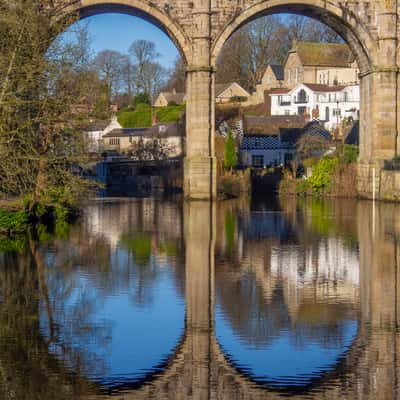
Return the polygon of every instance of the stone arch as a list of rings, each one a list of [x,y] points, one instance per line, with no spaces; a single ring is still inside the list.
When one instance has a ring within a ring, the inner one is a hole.
[[[98,14],[115,12],[120,13],[127,14],[139,17],[151,23],[156,26],[166,34],[173,42],[179,51],[186,65],[190,59],[191,48],[189,39],[183,29],[175,22],[161,9],[154,4],[143,0],[82,0],[76,2],[64,9],[61,18],[75,13],[79,13],[79,18],[82,19]]]
[[[371,70],[377,49],[376,44],[368,31],[364,29],[362,24],[354,14],[346,8],[342,8],[331,2],[323,0],[264,0],[236,14],[223,28],[217,36],[213,44],[211,58],[212,64],[215,66],[219,54],[226,41],[241,27],[255,19],[262,16],[279,13],[292,13],[311,17],[324,23],[337,32],[346,42],[354,54],[358,63],[361,75],[368,74]]]

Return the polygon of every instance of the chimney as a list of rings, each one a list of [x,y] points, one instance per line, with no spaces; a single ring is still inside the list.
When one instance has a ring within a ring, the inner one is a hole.
[[[158,124],[158,120],[157,113],[155,112],[153,112],[152,117],[152,126],[154,126]]]

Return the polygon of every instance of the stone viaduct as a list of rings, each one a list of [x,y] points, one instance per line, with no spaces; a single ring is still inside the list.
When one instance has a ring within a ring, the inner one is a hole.
[[[361,83],[359,183],[359,193],[367,197],[371,197],[374,184],[381,168],[385,159],[390,159],[399,154],[399,69],[400,65],[399,38],[399,6],[396,0],[194,0],[58,0],[50,2],[57,7],[59,15],[78,12],[81,17],[107,12],[121,12],[139,16],[155,24],[171,38],[181,53],[187,65],[187,152],[184,167],[184,186],[186,197],[196,199],[216,198],[216,164],[214,156],[214,79],[217,58],[221,49],[232,34],[240,27],[260,16],[282,12],[299,14],[312,17],[328,25],[343,37],[354,53],[359,64]]]

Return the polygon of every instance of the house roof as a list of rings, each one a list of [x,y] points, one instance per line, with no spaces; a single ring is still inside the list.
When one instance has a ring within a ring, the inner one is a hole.
[[[324,84],[304,83],[302,84],[306,86],[309,88],[313,91],[318,92],[336,92],[341,91],[347,86],[329,86]]]
[[[277,80],[284,80],[284,68],[282,65],[274,64],[270,64],[271,69],[273,72]]]
[[[91,123],[86,129],[86,131],[90,132],[103,131],[109,126],[110,122],[110,120],[99,120]]]
[[[246,135],[277,135],[281,128],[300,128],[305,125],[305,121],[304,116],[294,115],[282,115],[278,116],[260,117],[256,117],[250,116],[244,117],[244,131]]]
[[[266,91],[269,95],[282,94],[288,94],[291,90],[292,89],[282,88],[275,88],[277,89],[273,89]]]
[[[215,96],[218,97],[223,94],[226,90],[230,88],[231,86],[236,84],[239,88],[245,92],[246,92],[247,96],[250,96],[250,94],[241,86],[236,82],[231,82],[229,83],[224,83],[216,84],[215,87]]]
[[[305,135],[317,136],[321,137],[327,141],[331,139],[331,135],[318,121],[314,120],[315,121],[311,121],[301,128],[280,128],[280,134],[282,142],[293,145],[297,143],[300,138]]]
[[[298,41],[300,42],[295,43],[289,53],[297,53],[303,65],[303,66],[348,67],[354,62],[355,58],[349,47],[345,44],[337,43],[328,43],[306,42]]]
[[[174,137],[179,137],[183,136],[183,128],[181,124],[174,122],[169,123],[161,123],[154,125],[150,127],[139,128],[135,128],[115,129],[103,136],[103,138],[118,137],[157,137],[161,138]]]
[[[147,129],[146,136],[163,137],[161,138],[172,137],[180,137],[184,136],[184,127],[182,123],[176,122],[171,122],[167,123],[158,123]]]
[[[177,104],[181,104],[184,102],[185,98],[185,93],[179,92],[161,92],[160,95],[163,95],[166,100],[168,103],[172,103],[173,102]]]

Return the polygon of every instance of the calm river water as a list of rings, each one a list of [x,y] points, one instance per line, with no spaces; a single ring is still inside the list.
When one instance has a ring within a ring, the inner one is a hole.
[[[17,400],[105,399],[111,395],[116,399],[196,399],[200,400],[275,399],[290,397],[297,399],[400,399],[400,305],[399,301],[400,271],[400,206],[348,200],[323,201],[319,200],[273,199],[230,201],[213,204],[202,202],[185,203],[178,199],[160,200],[147,198],[97,201],[87,206],[82,220],[70,227],[58,226],[52,234],[40,228],[35,238],[14,244],[3,244],[0,251],[0,399]],[[17,251],[5,251],[13,246]]]

